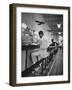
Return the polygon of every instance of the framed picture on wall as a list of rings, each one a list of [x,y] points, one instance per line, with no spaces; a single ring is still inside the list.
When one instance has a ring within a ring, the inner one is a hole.
[[[22,4],[10,4],[10,77],[9,84],[12,86],[19,86],[38,85],[51,84],[64,83],[69,83],[70,81],[70,7],[55,6],[41,5]]]

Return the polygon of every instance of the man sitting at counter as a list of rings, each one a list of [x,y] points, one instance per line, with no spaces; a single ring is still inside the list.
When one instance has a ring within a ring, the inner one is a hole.
[[[52,42],[49,46],[49,48],[55,49],[53,48],[57,47],[58,43],[55,42],[54,39],[51,39],[51,43]]]
[[[37,40],[37,44],[41,45],[40,46],[40,48],[38,49],[34,49],[32,53],[31,54],[33,63],[34,65],[37,61],[37,57],[36,59],[37,56],[39,61],[40,59],[46,57],[48,53],[47,52],[48,43],[47,36],[46,38],[43,32],[44,31],[39,31],[38,35],[39,33],[39,39]]]

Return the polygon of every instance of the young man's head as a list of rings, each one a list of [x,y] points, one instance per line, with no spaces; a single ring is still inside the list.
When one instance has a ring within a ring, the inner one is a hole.
[[[54,42],[54,39],[51,39],[52,42]]]
[[[44,34],[43,31],[39,31],[39,37],[42,38]]]

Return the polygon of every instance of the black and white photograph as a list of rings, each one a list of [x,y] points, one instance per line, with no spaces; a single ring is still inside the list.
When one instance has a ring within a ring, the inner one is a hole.
[[[35,5],[16,4],[12,4],[11,8],[10,21],[11,22],[10,26],[11,32],[10,30],[11,40],[10,38],[11,42],[10,44],[11,48],[10,67],[10,84],[13,85],[35,85],[60,83],[66,83],[70,82],[70,8],[68,7],[51,6]]]
[[[28,77],[45,76],[50,76],[63,75],[63,15],[53,14],[45,14],[29,13],[21,13],[21,47],[22,45],[21,54],[21,76],[24,77]]]

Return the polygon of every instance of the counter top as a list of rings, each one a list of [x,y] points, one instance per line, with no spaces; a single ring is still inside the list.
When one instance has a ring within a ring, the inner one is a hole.
[[[39,47],[41,46],[36,44],[33,44],[29,45],[22,45],[22,50],[31,49],[41,48]]]

